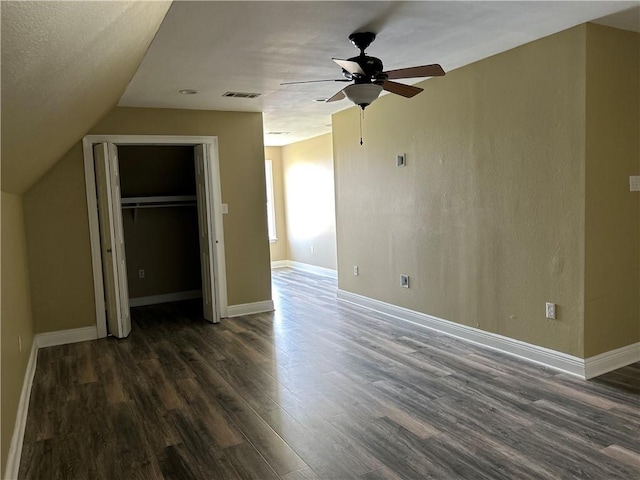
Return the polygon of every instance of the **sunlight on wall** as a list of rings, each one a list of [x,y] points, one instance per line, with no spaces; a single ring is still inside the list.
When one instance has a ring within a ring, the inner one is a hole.
[[[326,185],[331,185],[333,181],[332,172],[314,165],[299,163],[291,166],[286,173],[287,215],[292,236],[302,239],[311,238],[329,229],[332,223],[332,209],[328,209],[326,205],[334,205],[333,190],[326,188]]]

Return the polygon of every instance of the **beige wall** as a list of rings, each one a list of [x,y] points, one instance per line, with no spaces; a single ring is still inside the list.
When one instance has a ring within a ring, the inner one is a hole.
[[[95,310],[87,209],[81,144],[76,144],[57,164],[28,191],[24,198],[24,203],[34,327],[36,333],[95,325]]]
[[[288,259],[294,261],[335,270],[337,268],[333,155],[331,134],[326,134],[311,139],[295,143],[282,147],[282,157],[285,193],[284,197],[287,222],[287,243]]]
[[[586,127],[586,174],[585,275],[585,356],[593,356],[640,340],[640,193],[629,191],[628,176],[640,174],[640,78],[639,74],[640,52],[640,34],[591,24],[587,26]]]
[[[411,100],[388,94],[367,108],[363,122],[364,146],[359,145],[359,112],[355,107],[333,115],[333,149],[335,161],[339,288],[459,323],[577,356],[583,356],[584,174],[585,127],[585,26],[580,26],[451,72],[444,77],[421,82],[426,91]],[[545,319],[545,301],[558,303],[558,320]],[[396,154],[406,153],[408,164],[403,168],[396,167]],[[400,274],[410,275],[411,289],[399,287]],[[352,266],[360,266],[360,276],[352,276]]]
[[[1,332],[1,442],[0,472],[4,472],[16,417],[17,409],[33,340],[33,330],[30,300],[30,292],[26,250],[22,197],[2,192],[1,199]],[[19,335],[22,341],[22,352],[19,347]]]
[[[286,221],[286,216],[284,198],[283,171],[282,160],[282,147],[265,147],[265,159],[272,161],[274,196],[274,205],[276,221],[276,229],[277,241],[270,243],[271,262],[288,260],[287,244]]]
[[[115,108],[90,131],[94,134],[166,135],[205,135],[218,137],[223,202],[229,204],[229,214],[224,216],[228,301],[229,305],[263,301],[271,298],[268,243],[266,221],[262,116],[258,113],[225,112],[130,108]],[[34,322],[37,333],[96,324],[82,152],[77,143],[26,195],[25,207],[34,311]]]
[[[130,298],[160,295],[198,290],[202,289],[200,265],[199,234],[197,208],[192,207],[138,209],[134,220],[132,210],[123,210],[123,223],[125,238],[128,286]],[[139,273],[140,268],[146,272],[144,278],[140,278]]]

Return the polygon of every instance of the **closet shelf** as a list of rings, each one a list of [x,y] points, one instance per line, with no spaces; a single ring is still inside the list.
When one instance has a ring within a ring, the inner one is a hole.
[[[121,198],[121,207],[123,210],[128,209],[132,210],[133,220],[135,223],[138,209],[151,208],[185,207],[196,206],[196,195],[177,195],[175,196],[153,196],[127,197]]]
[[[129,197],[120,198],[122,206],[136,206],[153,205],[162,206],[166,204],[173,203],[196,202],[196,195],[175,195],[173,196],[151,196]]]

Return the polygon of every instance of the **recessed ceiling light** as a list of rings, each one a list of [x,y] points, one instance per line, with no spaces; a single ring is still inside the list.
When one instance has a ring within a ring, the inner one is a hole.
[[[267,135],[286,135],[290,133],[291,132],[279,131],[270,131],[272,132],[267,132]]]
[[[313,100],[316,102],[326,102],[327,98],[317,98]]]
[[[192,89],[182,89],[177,92],[183,95],[194,95],[200,93],[196,90]]]

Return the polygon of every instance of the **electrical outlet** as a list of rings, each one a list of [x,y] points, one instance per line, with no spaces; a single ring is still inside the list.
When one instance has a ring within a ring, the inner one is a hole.
[[[359,274],[359,270],[358,266],[354,266],[353,269],[353,274],[354,276],[358,276]]]
[[[400,286],[404,288],[409,288],[409,276],[407,275],[401,275],[400,278]]]
[[[315,246],[313,245],[311,245],[310,248],[311,253],[314,254],[315,252]]]
[[[22,352],[22,342],[21,335],[18,335],[18,340],[19,352]]]
[[[144,279],[145,277],[145,271],[144,269],[140,269],[138,273],[139,273],[139,277],[140,279]]]
[[[546,318],[551,319],[555,319],[556,317],[556,305],[553,303],[546,303]]]

